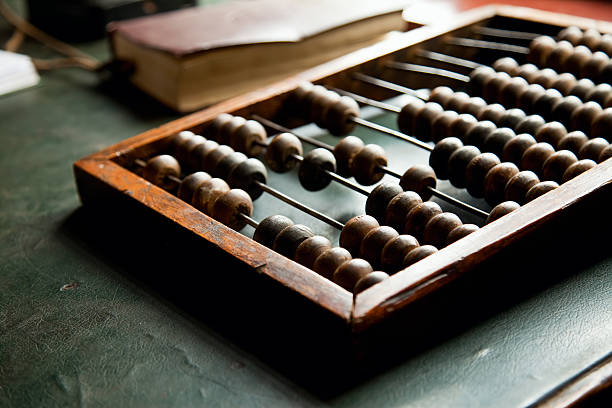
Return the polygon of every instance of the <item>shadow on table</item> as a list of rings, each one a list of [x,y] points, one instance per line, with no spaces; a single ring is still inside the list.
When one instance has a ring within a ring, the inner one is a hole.
[[[107,206],[103,208],[83,207],[74,212],[62,226],[61,232],[154,296],[158,296],[261,360],[318,398],[327,399],[335,397],[383,372],[456,336],[487,319],[602,259],[608,251],[606,241],[586,231],[606,230],[611,222],[601,218],[598,223],[582,220],[583,211],[596,211],[596,208],[584,208],[563,218],[570,226],[553,225],[539,231],[528,241],[522,242],[483,264],[463,279],[415,304],[395,318],[375,328],[371,334],[355,338],[334,318],[276,283],[261,277],[227,254],[134,203],[117,208]]]

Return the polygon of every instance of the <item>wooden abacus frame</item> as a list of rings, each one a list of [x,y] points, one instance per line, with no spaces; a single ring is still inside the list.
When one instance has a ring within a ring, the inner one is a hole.
[[[480,263],[550,222],[561,218],[572,208],[591,199],[600,193],[609,194],[612,180],[612,161],[608,160],[526,205],[355,296],[329,280],[215,221],[173,195],[155,186],[126,168],[136,159],[149,157],[163,151],[174,134],[185,129],[200,133],[209,121],[224,112],[247,117],[254,113],[269,118],[278,118],[283,116],[283,102],[294,88],[303,81],[311,81],[350,90],[355,86],[348,74],[357,70],[368,73],[376,72],[378,65],[399,53],[408,54],[420,44],[434,43],[447,33],[461,34],[471,26],[485,23],[494,18],[509,18],[556,26],[576,25],[583,28],[596,26],[601,32],[612,32],[612,24],[529,9],[503,6],[476,9],[458,16],[451,25],[440,27],[422,27],[338,59],[254,92],[221,103],[143,133],[79,160],[73,166],[82,203],[97,203],[123,196],[136,201],[240,260],[256,273],[278,282],[336,317],[354,333],[364,332],[419,299],[461,277]],[[369,96],[380,98],[393,96],[391,92],[372,88]]]

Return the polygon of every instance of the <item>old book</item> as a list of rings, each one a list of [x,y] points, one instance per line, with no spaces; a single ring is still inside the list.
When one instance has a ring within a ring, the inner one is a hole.
[[[331,0],[291,1],[259,0],[234,2],[213,6],[194,8],[110,24],[109,31],[115,58],[133,63],[134,70],[130,80],[137,86],[165,104],[181,112],[187,112],[260,87],[378,41],[385,33],[405,29],[406,24],[401,15],[402,6],[406,1]]]

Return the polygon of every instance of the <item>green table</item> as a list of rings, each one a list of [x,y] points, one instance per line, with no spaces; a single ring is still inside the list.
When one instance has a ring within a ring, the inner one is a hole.
[[[102,217],[81,208],[70,167],[78,158],[177,117],[131,88],[101,82],[94,74],[73,69],[44,73],[40,86],[0,98],[0,243],[0,406],[182,406],[433,406],[525,406],[612,352],[612,254],[568,265],[551,287],[535,291],[474,320],[410,356],[350,387],[327,394],[304,384],[293,372],[278,368],[276,357],[253,346],[265,333],[244,333],[228,324],[218,310],[200,310],[181,297],[171,260],[181,256],[172,236],[144,238],[140,220],[125,227],[112,224],[113,216]],[[109,56],[104,43],[93,43],[81,48],[101,58]],[[52,53],[30,42],[21,51],[47,57]],[[168,268],[168,276],[151,279],[146,273],[157,263],[159,268]],[[0,21],[0,40],[5,42],[11,31]]]

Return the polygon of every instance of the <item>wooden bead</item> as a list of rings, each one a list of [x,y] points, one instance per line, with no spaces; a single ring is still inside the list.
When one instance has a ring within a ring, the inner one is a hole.
[[[429,95],[428,102],[433,102],[437,103],[446,109],[447,109],[447,105],[449,101],[456,93],[450,88],[446,86],[438,86],[433,89]]]
[[[545,68],[540,70],[537,74],[535,74],[532,80],[533,83],[538,84],[545,88],[551,88],[556,79],[558,75],[556,71],[550,68]]]
[[[497,73],[493,68],[485,66],[481,66],[471,71],[469,75],[470,79],[468,85],[470,89],[470,94],[475,95],[481,95],[483,91],[486,82],[487,82]]]
[[[589,28],[584,31],[579,43],[587,47],[587,49],[596,49],[598,46],[602,36],[597,29],[593,28]]]
[[[340,246],[349,251],[352,255],[356,256],[359,254],[359,250],[364,237],[372,230],[380,226],[377,220],[373,217],[369,215],[361,215],[352,218],[347,222],[340,233],[339,242]]]
[[[541,127],[545,125],[546,121],[541,116],[537,114],[533,114],[525,117],[522,121],[518,123],[514,129],[517,135],[519,134],[526,133],[530,135],[534,135]]]
[[[290,105],[304,105],[304,99],[309,92],[311,91],[314,86],[311,82],[302,82],[293,90],[289,97]]]
[[[612,34],[606,33],[602,35],[600,42],[597,48],[599,52],[600,51],[602,52],[607,56],[612,55]]]
[[[174,153],[176,156],[178,146],[190,139],[196,135],[191,131],[182,131],[170,137],[169,147],[170,151]]]
[[[372,266],[365,260],[357,258],[341,264],[334,272],[332,278],[333,282],[347,290],[352,292],[356,284],[360,279],[373,272]]]
[[[326,187],[333,180],[325,171],[335,172],[336,168],[335,158],[331,152],[322,148],[316,148],[305,154],[299,167],[298,176],[301,184],[307,191],[319,191]]]
[[[359,111],[359,106],[355,100],[347,96],[342,96],[338,102],[333,105],[327,110],[325,118],[324,118],[327,125],[327,130],[334,135],[344,135],[350,133],[355,128],[355,124],[350,119],[354,117],[359,117],[360,109]]]
[[[316,235],[315,236],[308,238],[302,242],[300,244],[297,248],[295,254],[295,261],[308,268],[312,269],[315,261],[322,253],[332,248],[332,244],[325,236]]]
[[[266,130],[259,122],[252,120],[247,120],[244,124],[231,134],[230,139],[230,146],[237,151],[243,152],[249,156],[255,156],[260,154],[263,150],[262,144],[265,144],[268,136]]]
[[[374,144],[368,144],[354,156],[350,163],[350,171],[352,175],[359,184],[366,185],[372,185],[381,180],[385,173],[381,170],[381,166],[387,166],[387,160],[385,150],[381,146]]]
[[[581,130],[587,133],[591,133],[591,125],[596,117],[603,111],[602,107],[598,103],[591,101],[585,103],[581,106],[576,109],[571,115],[570,120],[570,130]]]
[[[411,209],[422,203],[421,197],[416,193],[412,191],[405,191],[392,198],[388,205],[385,212],[385,224],[390,226],[399,231],[403,230],[406,216]]]
[[[412,191],[416,193],[425,201],[431,198],[432,192],[431,194],[430,187],[435,188],[437,183],[436,174],[431,167],[424,165],[415,165],[407,169],[400,179],[399,185],[403,191]]]
[[[477,147],[473,146],[464,146],[457,150],[450,156],[448,164],[449,180],[454,187],[461,188],[465,187],[466,183],[466,170],[468,165],[472,159],[481,153]]]
[[[169,176],[180,177],[181,171],[179,162],[173,157],[169,155],[158,155],[148,160],[143,170],[143,178],[144,178],[153,184],[165,190],[170,191],[174,190],[177,186],[177,182],[169,178]]]
[[[505,188],[510,179],[519,173],[519,169],[514,163],[504,162],[493,167],[485,176],[485,200],[491,205],[495,205],[503,201],[505,194]]]
[[[508,73],[508,74],[513,76],[515,75],[519,65],[517,61],[513,58],[509,57],[504,57],[497,60],[492,64],[492,68],[497,71],[502,72]]]
[[[509,107],[513,107],[517,106],[518,102],[522,93],[526,91],[529,85],[529,84],[524,78],[520,77],[512,77],[507,86],[503,89],[503,93],[499,97],[499,102],[504,106]]]
[[[293,260],[298,246],[307,239],[314,236],[314,234],[310,228],[304,225],[298,224],[293,224],[283,229],[276,237],[271,248],[275,251]]]
[[[247,160],[247,156],[241,152],[234,151],[220,160],[216,167],[212,170],[211,174],[215,177],[221,178],[226,180],[230,173],[241,163]]]
[[[603,138],[612,136],[612,108],[606,108],[601,111],[594,119],[591,125],[591,132],[590,136],[593,138],[601,137]]]
[[[275,172],[282,173],[292,170],[298,163],[294,156],[302,156],[303,152],[303,147],[301,141],[294,135],[290,133],[282,133],[273,137],[269,143],[265,153],[266,164]]]
[[[497,72],[489,78],[485,83],[482,93],[482,97],[487,101],[494,102],[499,102],[499,97],[503,91],[503,90],[510,82],[510,77],[507,73],[503,72]]]
[[[402,234],[388,241],[382,250],[381,255],[381,264],[384,270],[385,270],[392,274],[398,271],[402,268],[403,261],[406,255],[413,249],[419,247],[419,242],[411,235]]]
[[[601,69],[599,76],[599,81],[603,82],[604,83],[612,83],[612,60],[607,62],[606,63]]]
[[[418,99],[414,99],[403,106],[397,118],[398,123],[398,127],[400,131],[406,134],[413,135],[417,116],[421,109],[424,107],[425,103]]]
[[[208,173],[199,171],[191,174],[184,178],[180,184],[178,189],[177,196],[184,201],[190,204],[192,203],[194,194],[197,190],[203,183],[212,178]]]
[[[590,59],[583,65],[580,75],[581,77],[590,78],[597,82],[601,82],[601,75],[602,71],[606,65],[610,60],[609,56],[605,53],[601,51],[597,51],[592,54]]]
[[[545,65],[550,67],[555,70],[559,72],[565,72],[565,63],[569,57],[573,54],[574,50],[574,46],[567,41],[562,40],[556,43],[552,51],[546,60]]]
[[[563,71],[569,72],[577,76],[580,76],[584,66],[590,59],[592,56],[592,51],[584,45],[577,45],[574,49],[572,54],[565,60],[564,67]]]
[[[589,92],[593,89],[595,85],[592,80],[587,78],[583,78],[578,80],[575,85],[570,92],[570,95],[573,95],[584,101],[587,100],[587,96]]]
[[[424,104],[422,108],[417,112],[414,123],[414,136],[423,141],[427,141],[431,140],[431,131],[432,123],[443,110],[440,104],[429,102]]]
[[[398,232],[394,228],[387,226],[380,226],[369,231],[361,242],[359,253],[361,258],[362,258],[369,262],[373,267],[378,268],[381,262],[381,256],[384,246],[391,240],[399,236]]]
[[[294,224],[292,220],[285,216],[281,215],[273,215],[267,217],[260,221],[253,234],[253,240],[269,248],[271,248],[278,234],[285,228]]]
[[[612,145],[610,145],[601,151],[601,152],[596,162],[599,163],[600,163],[606,160],[611,157],[612,157]]]
[[[606,83],[596,85],[587,95],[586,98],[590,101],[597,102],[600,106],[605,104],[607,100],[612,93],[612,86]]]
[[[249,158],[242,162],[231,171],[227,179],[230,186],[244,190],[248,193],[253,200],[257,199],[264,192],[258,184],[258,182],[266,185],[267,179],[267,171],[262,162],[255,158]]]
[[[555,181],[561,184],[563,175],[567,168],[579,160],[578,159],[575,154],[567,150],[559,150],[554,153],[544,162],[542,172],[542,178],[545,180],[550,180]]]
[[[358,280],[354,287],[353,292],[356,294],[360,293],[369,288],[381,282],[390,276],[386,273],[381,271],[374,271]]]
[[[406,268],[431,255],[437,252],[437,248],[431,245],[423,245],[414,249],[407,254],[403,261],[403,268]]]
[[[451,123],[450,130],[450,134],[451,136],[455,135],[463,137],[465,136],[477,122],[477,119],[473,116],[467,113],[463,113],[458,115],[457,119]]]
[[[600,137],[596,137],[589,140],[582,146],[578,153],[578,159],[589,159],[597,161],[602,151],[609,146],[609,142],[605,139]]]
[[[312,101],[310,110],[309,114],[310,116],[310,120],[322,128],[326,128],[327,123],[324,120],[324,116],[333,105],[339,102],[341,96],[334,91],[326,90],[326,92],[318,95]]]
[[[578,130],[568,133],[559,143],[556,149],[563,150],[567,150],[571,151],[575,153],[579,152],[580,148],[588,141],[588,137],[586,136],[584,132]]]
[[[199,135],[194,135],[189,139],[185,141],[178,146],[176,150],[176,157],[178,161],[187,165],[188,167],[193,168],[199,163],[195,162],[193,152],[197,146],[206,142],[205,138]]]
[[[557,182],[551,181],[541,181],[535,185],[527,192],[525,200],[528,202],[533,201],[533,200],[550,191],[555,189],[559,186]]]
[[[466,187],[468,191],[473,197],[480,198],[484,196],[484,180],[486,175],[490,169],[500,163],[499,157],[492,153],[487,152],[480,154],[471,160],[466,169]]]
[[[480,228],[474,224],[463,224],[453,229],[447,236],[446,246],[447,246],[472,233],[477,231]]]
[[[503,114],[498,123],[498,127],[507,127],[513,129],[527,116],[524,111],[518,108],[512,108],[514,109],[509,109]]]
[[[521,159],[520,164],[520,168],[523,170],[531,170],[539,176],[541,176],[543,163],[556,151],[549,143],[540,142],[531,146],[526,150]]]
[[[231,138],[236,131],[246,123],[246,119],[238,116],[234,116],[231,120],[225,123],[220,129],[217,136],[216,140],[219,144],[224,145],[229,145]]]
[[[523,110],[527,113],[539,113],[534,110],[535,103],[538,99],[544,95],[545,89],[541,85],[535,84],[531,84],[521,95],[517,106]]]
[[[519,163],[525,151],[531,146],[537,143],[535,138],[529,134],[524,133],[516,136],[505,144],[501,155],[501,159],[505,162]]]
[[[558,74],[556,78],[551,85],[551,87],[558,90],[561,94],[565,96],[569,95],[571,91],[576,84],[577,80],[573,74],[566,72]]]
[[[351,255],[346,249],[339,247],[334,247],[322,253],[315,261],[313,266],[313,270],[324,277],[331,280],[334,272],[338,267],[352,259]]]
[[[449,212],[444,212],[433,216],[425,226],[423,233],[423,242],[434,246],[438,248],[444,247],[451,231],[463,224],[457,215]]]
[[[231,228],[239,231],[246,225],[246,221],[239,215],[243,214],[248,216],[252,216],[253,206],[251,198],[246,192],[240,189],[231,189],[231,190],[223,194],[216,199],[213,204],[211,214],[214,219]]]
[[[204,169],[203,165],[206,164],[207,158],[208,155],[219,147],[219,145],[216,141],[212,140],[207,140],[202,144],[197,145],[192,152],[191,156],[192,156],[194,161],[197,162],[197,166],[193,168]]]
[[[450,156],[457,150],[464,146],[461,140],[455,137],[448,137],[437,142],[430,154],[429,159],[429,164],[434,173],[433,174],[434,178],[437,175],[441,180],[448,179],[448,164]],[[431,173],[430,169],[425,169],[429,175]],[[405,188],[406,191],[411,189]],[[434,183],[433,187],[435,187]]]
[[[224,180],[217,178],[211,178],[200,185],[194,194],[192,203],[199,210],[206,214],[211,214],[214,202],[221,196],[231,190],[230,187]]]
[[[403,190],[401,186],[395,183],[385,183],[380,184],[371,191],[366,201],[366,214],[367,214],[375,218],[378,222],[383,223],[385,218],[385,214],[387,206],[394,197],[403,192]]]
[[[554,39],[548,36],[539,36],[532,40],[529,46],[528,60],[538,65],[538,66],[542,66],[545,64],[553,50],[554,50],[557,43]]]
[[[504,190],[504,199],[508,201],[513,201],[522,205],[526,202],[525,197],[530,188],[540,182],[540,180],[536,174],[532,171],[524,170],[514,175],[507,183]]]
[[[501,156],[503,151],[506,144],[516,137],[515,132],[511,129],[507,127],[503,127],[497,129],[490,134],[484,141],[483,150],[489,152],[496,154],[499,158]]]
[[[467,93],[463,92],[454,92],[452,96],[447,100],[445,105],[440,104],[444,109],[457,112],[463,112],[463,107],[467,104],[470,97]]]
[[[557,36],[557,40],[561,41],[562,40],[568,41],[574,45],[578,45],[583,35],[582,31],[579,27],[575,26],[569,26],[560,31]]]
[[[480,121],[473,126],[466,135],[464,140],[467,145],[472,145],[480,148],[484,145],[484,140],[494,131],[497,129],[496,125],[492,122],[488,120],[484,121]]]
[[[560,92],[555,89],[547,89],[540,97],[535,100],[533,105],[532,110],[542,115],[546,119],[550,118],[551,114],[553,108],[559,100],[563,97]]]
[[[422,240],[424,230],[427,223],[435,216],[443,212],[438,204],[430,201],[427,201],[414,207],[407,215],[403,231],[403,233],[414,236],[418,241]]]
[[[506,201],[499,204],[493,208],[486,220],[484,224],[488,224],[499,219],[500,218],[521,207],[518,203],[511,201]]]
[[[336,145],[333,150],[333,154],[336,160],[337,170],[338,174],[344,177],[351,177],[350,165],[354,156],[364,148],[364,142],[359,138],[355,136],[348,136],[341,139]]]
[[[567,135],[567,131],[565,127],[562,123],[558,122],[549,122],[543,126],[534,134],[536,141],[548,143],[555,148],[561,140]]]
[[[536,76],[539,74],[540,70],[537,66],[532,63],[526,63],[528,64],[523,64],[518,67],[517,72],[517,76],[521,77],[525,79],[531,84],[532,84]]]
[[[326,88],[320,85],[314,85],[305,93],[302,99],[302,103],[303,105],[301,109],[301,115],[305,118],[310,118],[310,114],[314,101],[318,99],[319,97],[324,96],[328,92]]]
[[[201,168],[205,171],[211,173],[215,170],[219,162],[225,157],[235,151],[229,146],[225,145],[219,145],[217,148],[211,151],[202,158]]]
[[[490,121],[494,123],[494,124],[498,123],[498,122],[505,111],[505,108],[500,104],[490,104],[483,108],[480,112],[477,118],[481,121]]]
[[[456,111],[447,110],[443,112],[433,121],[431,131],[431,139],[436,143],[443,139],[451,136],[451,126],[453,122],[457,119],[459,115]]]
[[[583,173],[588,170],[589,170],[597,165],[597,163],[590,159],[584,159],[577,162],[571,165],[565,172],[562,179],[562,183],[564,183]]]
[[[477,117],[483,108],[484,109],[487,105],[485,100],[479,97],[470,97],[466,104],[463,107],[463,112],[471,115]]]
[[[561,99],[554,105],[552,109],[550,118],[551,120],[560,122],[566,125],[569,125],[571,116],[574,112],[576,110],[583,105],[583,102],[575,96],[571,95],[570,96],[566,96]]]
[[[214,118],[205,129],[205,134],[209,139],[218,140],[220,131],[221,131],[222,127],[226,125],[234,116],[227,113],[222,113]]]

